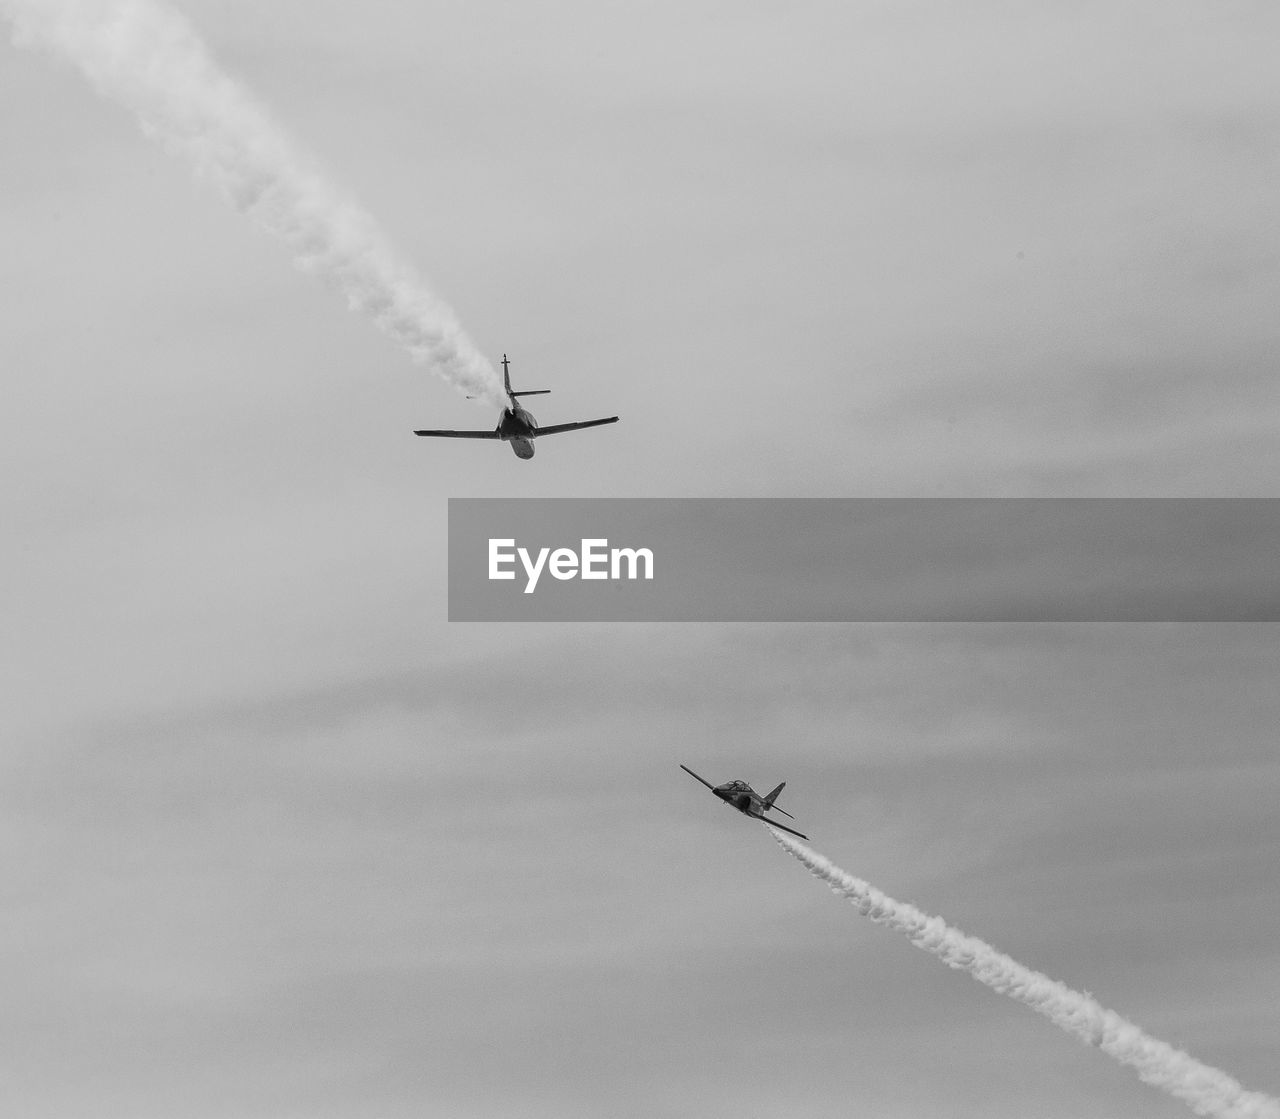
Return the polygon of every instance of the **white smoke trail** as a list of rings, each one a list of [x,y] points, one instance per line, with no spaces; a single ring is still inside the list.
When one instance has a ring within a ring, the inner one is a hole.
[[[234,206],[291,247],[297,263],[343,291],[352,307],[365,313],[413,356],[459,388],[497,404],[503,399],[496,372],[463,332],[452,310],[435,297],[411,268],[395,256],[373,219],[323,180],[243,88],[222,72],[189,23],[160,0],[0,0],[0,11],[11,20],[17,45],[47,49],[76,65],[100,93],[133,110],[146,134],[220,185]]]
[[[771,829],[778,843],[834,891],[854,904],[860,913],[903,934],[916,945],[995,990],[1025,1004],[1065,1030],[1136,1070],[1142,1080],[1187,1103],[1196,1113],[1223,1119],[1280,1119],[1280,1099],[1245,1090],[1235,1079],[1146,1034],[1136,1025],[1087,996],[1022,965],[977,938],[971,937],[910,905],[896,901],[864,881],[845,872],[801,842]]]

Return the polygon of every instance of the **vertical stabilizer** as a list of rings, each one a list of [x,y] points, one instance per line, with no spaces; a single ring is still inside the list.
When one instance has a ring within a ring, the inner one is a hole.
[[[531,395],[542,395],[547,394],[552,390],[531,390],[513,391],[510,385],[509,372],[509,360],[504,353],[502,361],[504,373],[504,387],[508,397],[514,400],[514,398]]]

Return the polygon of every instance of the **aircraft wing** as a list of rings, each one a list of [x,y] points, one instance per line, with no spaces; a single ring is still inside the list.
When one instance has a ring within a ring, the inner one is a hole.
[[[695,773],[687,767],[682,764],[679,766],[686,772],[714,791],[714,786],[709,782]]]
[[[540,427],[536,428],[535,436],[540,436],[560,433],[578,429],[614,423],[618,421],[618,416],[606,418]]]
[[[748,814],[772,827],[787,832],[804,840],[808,841],[809,837],[795,830],[763,816],[752,813]]]
[[[475,430],[415,430],[414,435],[421,436],[484,439],[500,439],[501,437],[497,431],[493,429],[479,431]]]

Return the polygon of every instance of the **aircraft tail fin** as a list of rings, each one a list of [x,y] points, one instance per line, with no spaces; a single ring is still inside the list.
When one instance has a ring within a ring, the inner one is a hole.
[[[785,787],[786,782],[782,782],[766,796],[762,799],[765,810],[770,810],[778,812],[789,818],[794,819],[793,815],[781,808],[774,803],[778,796]]]
[[[513,391],[510,384],[509,371],[509,360],[505,352],[502,360],[504,383],[504,389],[508,396],[514,398],[523,396],[547,394],[552,390],[535,390]]]

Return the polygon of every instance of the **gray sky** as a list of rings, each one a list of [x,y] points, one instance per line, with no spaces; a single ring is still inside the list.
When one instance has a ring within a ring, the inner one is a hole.
[[[60,61],[0,44],[2,353],[8,386],[0,476],[3,733],[4,944],[0,1028],[4,1110],[32,1117],[740,1115],[975,1117],[1187,1114],[1105,1058],[864,921],[675,767],[773,786],[821,851],[849,870],[1077,987],[1256,1089],[1280,1094],[1278,631],[1268,626],[449,626],[445,620],[445,515],[448,496],[1277,496],[1280,14],[1263,4],[673,4],[626,5],[193,0],[181,4],[219,56],[427,275],[489,357],[511,354],[516,385],[556,390],[536,410],[545,422],[618,412],[618,426],[545,441],[531,464],[489,444],[414,441],[412,427],[484,426],[493,421],[353,313]]]

